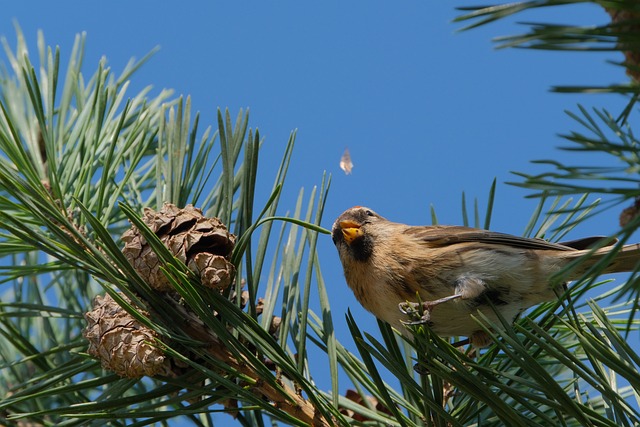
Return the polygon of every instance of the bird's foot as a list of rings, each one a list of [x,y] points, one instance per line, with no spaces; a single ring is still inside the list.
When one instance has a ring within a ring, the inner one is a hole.
[[[476,349],[487,347],[493,343],[493,340],[489,334],[482,330],[478,330],[474,332],[469,337],[469,341],[473,348],[478,348]]]
[[[431,315],[431,311],[438,305],[462,297],[460,294],[456,294],[433,301],[418,302],[420,303],[412,302],[403,302],[398,305],[400,311],[411,318],[412,320],[403,323],[406,325],[417,325],[430,323]]]
[[[471,344],[473,350],[482,348],[487,347],[493,343],[493,339],[491,338],[489,334],[481,330],[477,330],[472,333],[469,337],[452,343],[452,347],[460,348]]]

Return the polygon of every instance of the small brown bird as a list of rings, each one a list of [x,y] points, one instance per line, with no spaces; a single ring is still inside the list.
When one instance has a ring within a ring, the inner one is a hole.
[[[332,239],[337,248],[347,282],[360,303],[377,317],[406,334],[407,330],[403,325],[409,323],[425,324],[441,337],[467,336],[472,345],[482,348],[491,342],[471,316],[480,312],[495,322],[499,322],[492,306],[507,320],[511,321],[526,308],[557,298],[554,288],[560,284],[553,276],[571,262],[584,256],[584,261],[568,272],[562,280],[575,280],[597,262],[610,253],[612,244],[594,251],[588,248],[603,241],[604,237],[593,237],[558,244],[535,238],[526,238],[461,226],[411,226],[389,221],[368,208],[357,206],[342,213],[332,226]],[[622,247],[607,267],[605,273],[633,271],[640,261],[640,245],[635,244]],[[421,318],[412,322],[411,315],[422,313]]]

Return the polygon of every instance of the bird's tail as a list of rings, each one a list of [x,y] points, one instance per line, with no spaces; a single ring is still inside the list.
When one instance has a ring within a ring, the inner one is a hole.
[[[599,272],[602,274],[610,273],[631,272],[636,270],[640,270],[640,244],[632,244],[624,246],[618,250],[613,246],[608,246],[593,250],[589,249],[570,251],[566,253],[568,259],[575,261],[575,266],[571,270],[569,279],[574,280],[586,273],[593,267],[600,262],[604,262],[606,266]]]

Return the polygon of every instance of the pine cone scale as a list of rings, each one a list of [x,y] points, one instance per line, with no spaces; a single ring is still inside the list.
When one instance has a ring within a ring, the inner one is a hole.
[[[205,217],[201,210],[190,205],[181,209],[172,204],[166,203],[160,211],[156,212],[149,208],[145,209],[143,220],[165,245],[174,256],[190,268],[195,274],[199,275],[203,286],[218,289],[224,289],[232,283],[235,275],[235,268],[229,261],[236,239],[219,219]],[[134,226],[122,235],[122,240],[126,243],[122,253],[145,281],[153,288],[159,291],[166,292],[174,289],[162,271],[160,261],[137,228]]]

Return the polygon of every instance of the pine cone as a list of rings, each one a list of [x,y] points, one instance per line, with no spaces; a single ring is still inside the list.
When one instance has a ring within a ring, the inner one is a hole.
[[[625,226],[637,217],[640,213],[640,197],[636,197],[633,205],[624,209],[621,213],[619,217],[619,223],[621,227]]]
[[[384,414],[392,415],[391,411],[375,398],[371,396],[364,397],[354,390],[348,389],[345,394],[345,397],[359,405],[374,408],[379,412],[386,413]],[[372,420],[350,409],[340,407],[339,409],[341,413],[357,421],[361,421],[364,422]],[[368,405],[364,400],[368,401]]]
[[[174,255],[183,262],[195,273],[199,275],[204,286],[217,289],[224,289],[230,285],[235,275],[235,268],[229,261],[236,239],[235,235],[231,234],[218,218],[205,218],[201,210],[190,205],[182,209],[166,202],[158,213],[147,207],[144,212],[143,221],[160,239]],[[144,280],[153,288],[160,291],[172,291],[170,283],[160,269],[161,264],[156,254],[140,233],[137,227],[133,226],[121,236],[125,244],[123,251],[126,258]]]
[[[271,323],[268,331],[273,337],[277,339],[280,328],[282,320],[279,316],[272,315]],[[259,297],[256,306],[256,315],[262,315],[264,308],[264,299]],[[243,302],[246,306],[245,297],[246,292],[246,300],[247,302],[249,297],[248,292],[244,291],[242,295],[243,299]]]
[[[618,46],[622,49],[625,56],[626,74],[636,82],[640,82],[640,52],[636,43],[630,44],[624,40],[625,36],[631,37],[632,34],[635,38],[640,32],[640,13],[633,11],[610,8],[605,8],[611,17],[612,23],[616,25],[614,29],[619,35],[620,41]]]
[[[161,374],[166,375],[171,371],[170,360],[165,357],[162,350],[150,344],[156,340],[158,334],[138,321],[118,305],[118,303],[108,294],[103,297],[97,295],[93,302],[93,310],[83,314],[88,324],[82,334],[89,342],[88,354],[101,359],[103,368],[113,371],[122,377],[133,378],[138,378],[145,375],[150,376]],[[140,311],[143,315],[148,316],[148,312]]]

